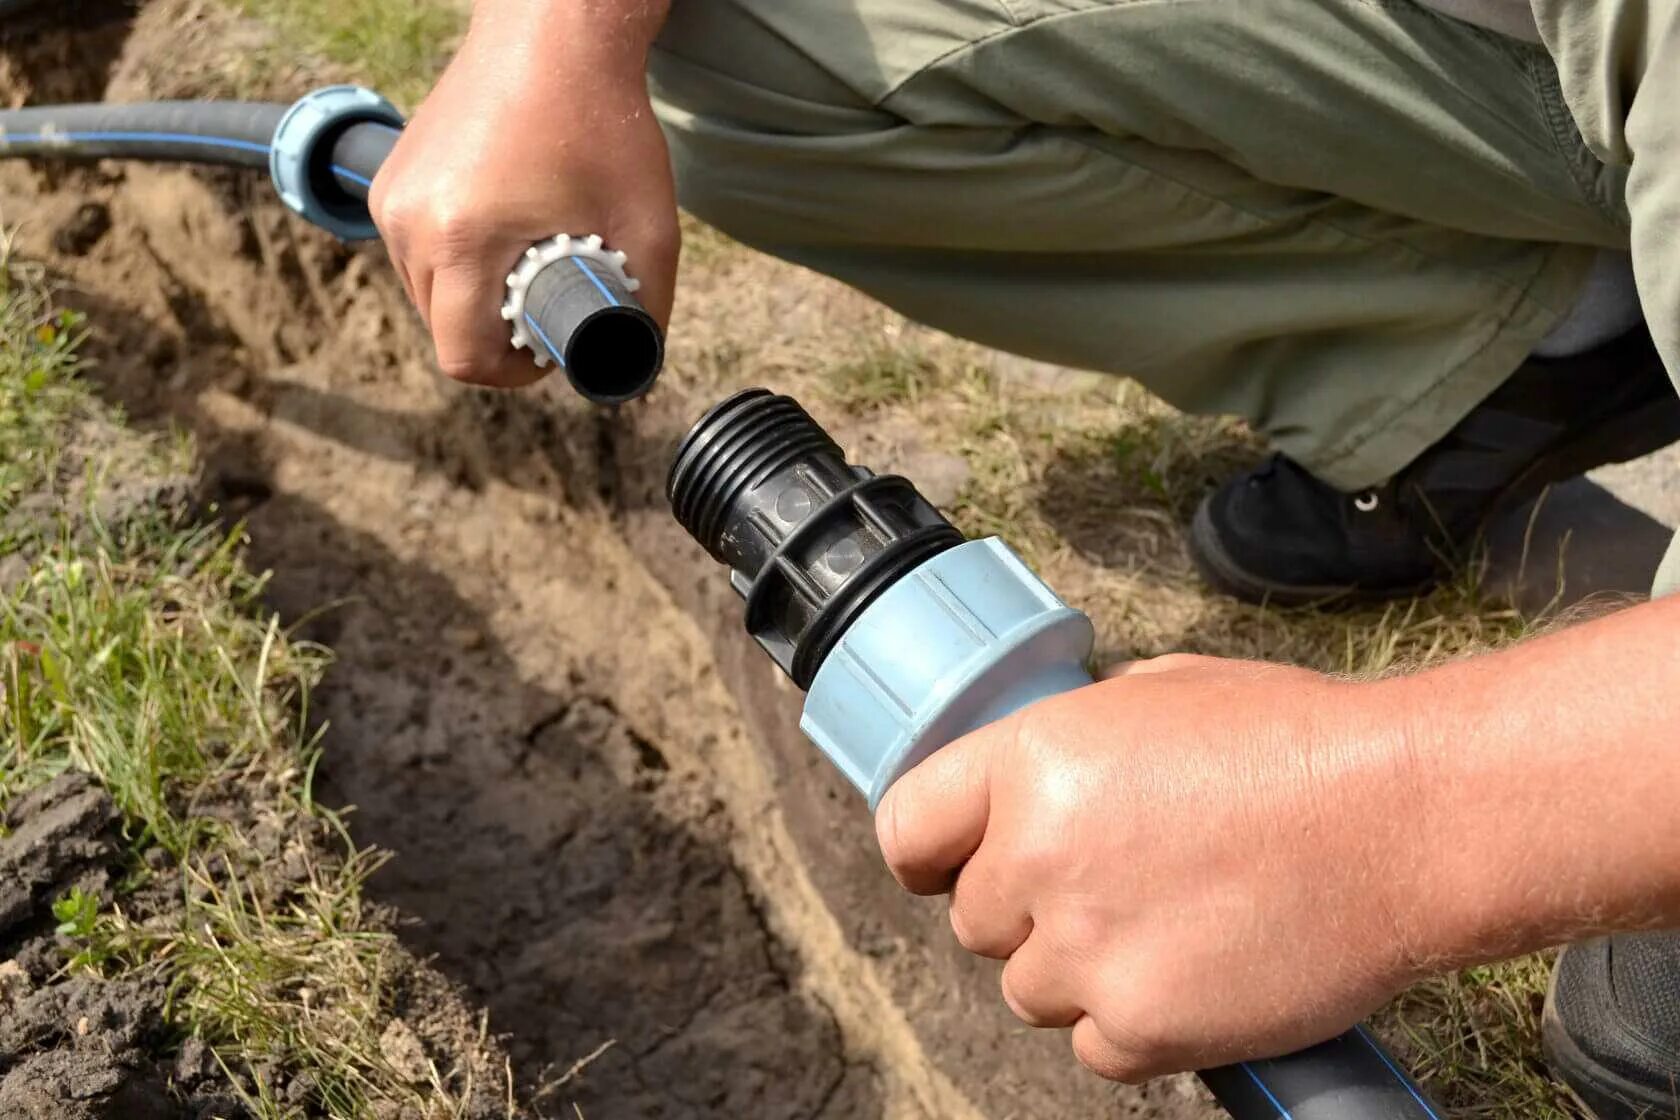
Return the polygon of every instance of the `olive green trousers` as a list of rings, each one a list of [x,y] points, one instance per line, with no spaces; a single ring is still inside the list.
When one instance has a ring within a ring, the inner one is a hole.
[[[685,207],[744,242],[840,278],[920,321],[1018,354],[1131,376],[1185,411],[1237,414],[1319,476],[1347,490],[1382,481],[1443,434],[1509,374],[1568,309],[1598,248],[1632,249],[1644,305],[1671,371],[1680,363],[1680,0],[1535,0],[1545,47],[1512,40],[1403,0],[677,0],[649,67]]]

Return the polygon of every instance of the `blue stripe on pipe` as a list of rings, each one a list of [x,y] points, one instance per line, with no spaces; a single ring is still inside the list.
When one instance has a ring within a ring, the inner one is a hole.
[[[1265,1084],[1248,1062],[1242,1062],[1238,1065],[1250,1078],[1268,1100],[1277,1110],[1282,1120],[1294,1120],[1291,1114]]]
[[[523,313],[526,322],[535,332],[541,342],[562,368],[566,368],[566,363],[560,351],[554,345],[538,322],[537,322],[528,311]]]
[[[570,258],[573,262],[590,280],[603,297],[614,307],[620,306],[620,302],[593,271],[584,262],[582,258],[574,256]]]
[[[371,188],[372,181],[350,170],[335,164],[331,166],[332,173],[336,176],[357,184],[365,188]]]
[[[1399,1083],[1404,1086],[1426,1115],[1433,1120],[1442,1120],[1436,1112],[1374,1039],[1370,1036],[1362,1025],[1356,1024],[1354,1029],[1358,1034],[1391,1072]]]
[[[213,137],[183,133],[120,131],[55,132],[5,134],[0,145],[9,146],[15,143],[37,143],[51,147],[61,143],[138,142],[192,144],[268,154],[269,144],[231,138]]]
[[[194,144],[267,154],[269,145],[233,138],[204,136],[195,134],[152,132],[98,131],[10,134],[0,137],[0,149],[15,143],[33,143],[53,147],[60,143],[136,142],[149,143]],[[371,187],[371,180],[353,171],[335,164],[330,167],[334,175],[365,187]]]

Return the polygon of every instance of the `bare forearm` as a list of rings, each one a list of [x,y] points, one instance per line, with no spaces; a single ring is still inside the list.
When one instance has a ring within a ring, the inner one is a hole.
[[[1680,924],[1680,706],[1680,600],[1654,602],[1482,657],[1379,686],[1409,730],[1421,857],[1399,872],[1416,905],[1417,942],[1427,963],[1446,964],[1491,959],[1612,929]]]

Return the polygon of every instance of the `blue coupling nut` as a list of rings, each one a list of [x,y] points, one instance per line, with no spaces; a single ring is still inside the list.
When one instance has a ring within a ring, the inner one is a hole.
[[[352,124],[373,123],[401,130],[405,120],[393,104],[373,91],[355,85],[335,85],[318,89],[301,97],[283,115],[273,134],[270,147],[270,171],[273,184],[284,204],[305,219],[345,241],[370,240],[379,236],[365,201],[332,189],[331,147]]]
[[[1065,605],[999,538],[989,538],[967,542],[926,560],[891,586],[853,621],[828,654],[810,686],[801,719],[801,729],[867,798],[872,811],[891,784],[931,753],[964,734],[1042,698],[1092,683],[1086,665],[1094,644],[1094,628],[1086,615]]]
[[[1000,540],[966,540],[907,480],[851,465],[832,438],[792,399],[750,388],[710,409],[682,442],[666,488],[675,516],[715,559],[731,568],[731,584],[745,600],[747,631],[807,695],[801,728],[875,807],[891,783],[938,747],[973,729],[1047,695],[1091,683],[1085,665],[1093,646],[1094,630],[1087,616],[1068,607]]]

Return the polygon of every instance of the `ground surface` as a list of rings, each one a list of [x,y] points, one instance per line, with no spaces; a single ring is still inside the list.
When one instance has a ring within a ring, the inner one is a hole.
[[[911,327],[852,293],[694,231],[667,379],[653,401],[606,413],[585,408],[557,384],[512,397],[471,393],[438,381],[424,337],[376,249],[345,251],[299,225],[251,177],[138,167],[56,170],[0,165],[0,219],[22,224],[21,247],[51,264],[95,323],[98,384],[145,423],[182,423],[199,437],[209,495],[249,522],[256,562],[274,569],[269,601],[339,656],[316,702],[331,726],[322,776],[361,840],[399,853],[370,889],[417,921],[404,937],[483,1004],[511,1052],[523,1094],[556,1115],[757,1118],[1138,1116],[1166,1120],[1216,1115],[1187,1078],[1131,1090],[1100,1084],[1079,1071],[1061,1038],[1020,1028],[995,998],[995,966],[967,959],[951,945],[938,904],[902,897],[878,865],[864,808],[797,735],[798,696],[738,631],[738,606],[721,577],[673,526],[659,492],[673,441],[710,401],[747,382],[799,393],[844,435],[860,461],[910,474],[973,531],[1005,531],[1066,596],[1092,609],[1110,655],[1187,650],[1282,657],[1336,669],[1372,671],[1513,637],[1522,620],[1460,592],[1391,613],[1308,621],[1232,606],[1194,588],[1177,527],[1197,491],[1253,449],[1232,426],[1177,420],[1124,387],[991,355]],[[261,34],[204,0],[157,0],[91,31],[42,36],[0,54],[0,95],[20,101],[189,96],[216,89]],[[1534,1075],[1530,999],[1475,985],[1418,1001],[1448,1032],[1405,1047],[1467,1115],[1559,1116],[1563,1107]],[[1482,1076],[1488,1040],[1533,1095],[1496,1102]],[[331,73],[302,65],[266,79],[293,92]]]
[[[0,847],[0,951],[10,966],[1,977],[9,1012],[0,1022],[0,1116],[62,1116],[69,1120],[131,1115],[136,1120],[164,1120],[180,1114],[166,1087],[169,1071],[153,1051],[162,1050],[161,989],[141,983],[107,983],[84,976],[52,982],[59,960],[50,902],[73,891],[106,896],[119,861],[118,815],[108,796],[83,775],[66,775],[11,805]],[[225,1101],[203,1100],[187,1085],[183,1104],[191,1114]]]
[[[0,1116],[50,1120],[308,1120],[327,1115],[402,1120],[516,1120],[504,1054],[483,1034],[480,1014],[455,987],[400,948],[390,907],[368,906],[360,886],[380,855],[357,849],[308,791],[314,737],[302,713],[322,652],[289,641],[253,601],[259,585],[239,562],[238,537],[193,517],[191,460],[184,445],[124,427],[77,376],[77,317],[56,304],[37,267],[0,254]]]

